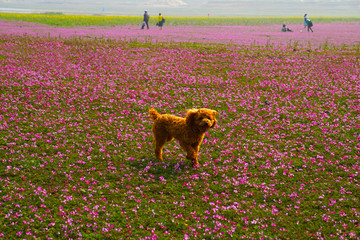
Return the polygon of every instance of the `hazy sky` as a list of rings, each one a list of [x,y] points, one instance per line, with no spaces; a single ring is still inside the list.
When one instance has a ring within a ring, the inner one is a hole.
[[[360,16],[360,0],[0,0],[0,11],[26,12],[43,11],[52,11],[76,14],[97,14],[120,15],[141,15],[145,9],[154,14],[161,12],[166,15],[179,16],[206,16],[209,14],[212,16],[298,16],[308,12],[309,15],[336,16]]]

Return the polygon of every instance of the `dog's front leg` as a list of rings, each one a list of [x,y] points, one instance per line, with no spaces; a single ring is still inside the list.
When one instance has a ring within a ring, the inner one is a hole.
[[[197,147],[194,145],[192,145],[184,143],[180,143],[180,144],[185,151],[186,151],[187,155],[186,157],[191,160],[194,166],[200,165],[198,161],[198,155],[199,147]]]

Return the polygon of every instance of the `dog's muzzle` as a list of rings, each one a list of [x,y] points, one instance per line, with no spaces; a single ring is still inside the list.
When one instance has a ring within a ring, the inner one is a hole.
[[[206,122],[205,122],[202,127],[203,130],[205,131],[209,129],[210,128],[210,124]]]

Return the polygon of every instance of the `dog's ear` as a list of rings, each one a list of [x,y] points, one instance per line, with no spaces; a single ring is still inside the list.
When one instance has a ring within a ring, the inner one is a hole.
[[[218,112],[213,110],[212,113],[214,117],[214,122],[210,128],[214,128],[217,124],[217,121],[215,117],[216,116],[218,115]]]
[[[199,110],[195,109],[191,109],[187,111],[186,119],[186,123],[187,125],[191,125],[193,123],[195,115],[197,114]]]
[[[209,128],[213,128],[217,125],[217,121],[214,117],[214,121],[211,127]]]

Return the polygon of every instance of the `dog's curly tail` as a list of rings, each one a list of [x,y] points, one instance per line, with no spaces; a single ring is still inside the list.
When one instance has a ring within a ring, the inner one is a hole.
[[[149,111],[150,116],[152,120],[155,120],[161,116],[154,108],[151,108]]]

